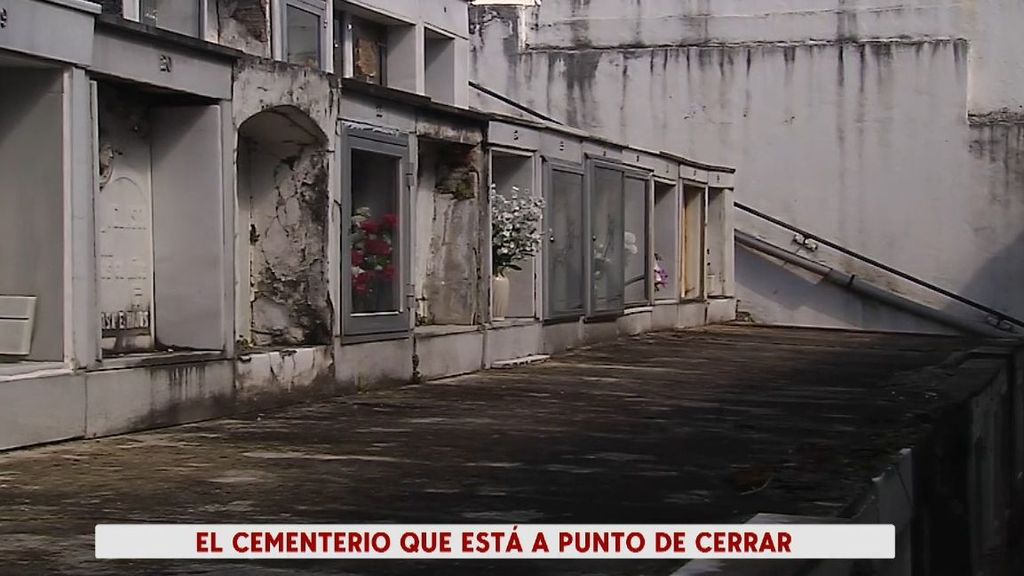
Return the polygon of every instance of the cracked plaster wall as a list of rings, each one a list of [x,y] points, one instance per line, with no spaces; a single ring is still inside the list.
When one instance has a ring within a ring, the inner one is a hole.
[[[328,150],[333,150],[335,146],[335,135],[339,109],[339,98],[326,73],[311,68],[301,67],[250,56],[239,61],[234,72],[233,95],[233,113],[237,126],[256,113],[278,106],[291,106],[303,112],[325,136]]]
[[[418,324],[474,324],[480,321],[481,307],[481,275],[480,236],[482,232],[480,217],[482,207],[479,181],[482,155],[479,147],[421,140],[418,167],[416,206],[415,272],[417,281]]]
[[[737,166],[737,200],[986,304],[1024,317],[1024,296],[1017,288],[1024,275],[1024,262],[1015,257],[1024,242],[1024,184],[1020,174],[1024,113],[1024,69],[1012,64],[1024,57],[1024,43],[1015,32],[1024,21],[1024,5],[1014,1],[820,0],[766,4],[698,0],[576,0],[529,7],[478,7],[471,9],[474,47],[471,76],[488,87],[570,124],[635,144],[677,152],[698,160]],[[894,329],[919,329],[919,322],[822,288],[815,281],[737,254],[740,306],[767,322]],[[979,316],[823,249],[812,256],[929,304],[960,314]],[[792,237],[770,226],[741,217],[736,226],[786,246]]]
[[[239,223],[236,242],[239,252],[238,275],[241,300],[239,335],[255,346],[268,346],[328,343],[332,335],[333,301],[330,291],[330,214],[337,99],[325,76],[315,71],[255,59],[245,61],[236,69],[234,111],[240,129],[237,149]]]
[[[248,154],[249,174],[246,181],[250,184],[249,235],[251,266],[250,280],[253,344],[257,346],[328,343],[331,335],[331,319],[328,288],[328,221],[327,159],[319,143],[301,146],[283,155],[273,148],[251,141]]]

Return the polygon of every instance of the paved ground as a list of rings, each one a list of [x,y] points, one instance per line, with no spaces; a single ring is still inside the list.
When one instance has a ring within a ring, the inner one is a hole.
[[[279,413],[235,418],[140,434],[0,454],[0,574],[669,574],[676,565],[654,562],[556,563],[314,563],[264,564],[100,562],[92,559],[92,529],[97,522],[480,522],[669,523],[742,521],[760,511],[835,516],[918,430],[917,414],[942,401],[920,369],[938,364],[969,342],[946,338],[735,326],[702,331],[647,335],[560,356],[542,365],[487,373],[296,407]]]

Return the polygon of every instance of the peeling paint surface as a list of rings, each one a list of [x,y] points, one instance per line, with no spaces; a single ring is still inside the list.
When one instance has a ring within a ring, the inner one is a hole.
[[[279,398],[282,403],[302,397],[307,398],[323,393],[336,391],[340,388],[335,381],[333,351],[331,347],[314,347],[308,348],[289,349],[270,352],[248,354],[236,362],[236,377],[235,388],[240,402],[245,403],[264,405],[263,400]]]
[[[327,74],[315,69],[290,65],[285,63],[253,57],[241,60],[235,68],[232,107],[237,126],[256,113],[275,107],[293,106],[309,116],[318,129],[327,137],[328,149],[334,149],[334,137],[338,115],[339,101],[336,90],[332,88]]]
[[[252,151],[253,184],[250,208],[250,234],[252,314],[252,341],[255,346],[327,343],[330,337],[330,321],[327,273],[328,212],[328,185],[325,153],[315,144],[310,147],[299,147],[294,154],[281,158]],[[257,182],[261,171],[268,189],[261,189]]]
[[[315,71],[254,59],[245,62],[236,73],[234,113],[239,129],[236,157],[238,205],[239,209],[236,248],[240,254],[238,293],[239,333],[243,343],[254,347],[329,343],[332,335],[333,310],[328,269],[329,233],[337,99],[325,75]]]

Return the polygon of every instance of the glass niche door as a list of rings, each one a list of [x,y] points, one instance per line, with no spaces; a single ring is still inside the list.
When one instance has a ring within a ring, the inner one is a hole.
[[[591,158],[588,165],[587,228],[588,247],[587,274],[589,281],[587,316],[600,316],[620,313],[624,307],[625,242],[624,219],[624,207],[625,167],[619,164]]]
[[[409,331],[408,312],[405,305],[404,288],[408,274],[409,223],[407,174],[408,154],[407,141],[403,138],[345,130],[343,185],[344,193],[342,215],[342,265],[343,334],[347,336],[397,333]]]
[[[543,189],[545,204],[544,224],[545,238],[542,249],[544,264],[544,318],[550,320],[579,318],[584,312],[585,277],[584,272],[583,171],[581,166],[545,159]]]
[[[625,174],[624,195],[624,296],[626,306],[639,306],[651,304],[652,277],[654,266],[651,257],[649,236],[650,228],[649,206],[651,201],[650,193],[651,174],[628,170]]]

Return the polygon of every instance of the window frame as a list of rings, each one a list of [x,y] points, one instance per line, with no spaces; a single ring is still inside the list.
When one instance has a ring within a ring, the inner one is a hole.
[[[543,271],[545,238],[547,238],[547,209],[546,204],[542,211],[542,219],[540,223],[541,243],[536,254],[528,259],[529,263],[531,313],[527,316],[517,315],[512,308],[511,298],[509,304],[509,312],[505,318],[528,318],[539,319],[544,317],[544,303],[538,300],[544,290],[540,284],[545,276]],[[513,158],[529,163],[529,197],[544,200],[543,183],[538,188],[537,155],[535,150],[516,149],[498,144],[487,147],[487,160],[488,190],[497,184],[494,179],[494,165],[495,157]],[[489,216],[486,221],[486,236],[488,240],[487,246],[493,246],[493,232],[491,218],[493,208],[489,203],[487,209]],[[486,250],[487,277],[493,277],[494,271],[492,250]],[[489,302],[489,310],[493,311],[493,291],[491,291]],[[514,275],[528,272],[525,267],[521,272],[512,271]],[[510,278],[514,291],[516,280]]]
[[[542,277],[543,303],[543,319],[554,321],[574,321],[586,315],[589,279],[586,275],[588,266],[587,249],[589,245],[586,234],[588,227],[586,222],[587,188],[586,168],[584,164],[543,156],[542,161],[542,196],[545,201],[544,215],[545,229],[541,250],[543,261]],[[553,174],[557,171],[580,176],[580,211],[577,215],[580,219],[580,237],[581,269],[584,273],[584,277],[580,284],[579,296],[581,304],[577,309],[553,310],[551,284],[555,276],[552,272],[553,256],[550,246],[550,223],[554,221],[551,214],[554,204],[551,199]]]
[[[410,281],[411,241],[412,228],[410,207],[411,171],[409,143],[407,137],[393,136],[346,126],[342,128],[343,145],[339,147],[342,155],[341,184],[342,196],[341,217],[340,222],[341,252],[341,334],[343,339],[357,339],[362,341],[392,337],[410,332],[408,297]],[[399,254],[398,271],[399,311],[372,313],[353,313],[351,256],[352,250],[348,229],[353,210],[352,155],[353,150],[384,155],[398,159],[398,199],[399,235],[397,243]]]
[[[663,254],[662,262],[672,262],[673,273],[669,275],[669,281],[666,286],[669,295],[659,298],[653,282],[651,284],[652,299],[654,303],[677,303],[683,298],[680,290],[682,270],[682,238],[684,231],[682,213],[683,204],[682,197],[683,182],[678,179],[674,180],[662,177],[654,176],[652,180],[651,219],[651,230],[653,245],[650,251],[651,257],[652,274],[655,261],[654,256],[660,252]],[[672,252],[671,257],[664,257],[664,253],[657,240],[658,234],[658,227],[656,217],[659,185],[669,187],[670,191],[671,211],[670,218],[672,229],[671,247]]]
[[[345,64],[345,76],[369,84],[388,86],[388,69],[389,37],[388,26],[350,13],[345,11],[342,30],[345,35],[342,51]],[[379,82],[372,82],[357,76],[355,68],[356,58],[355,52],[357,47],[356,37],[358,28],[377,28],[379,33],[376,43],[378,50]]]
[[[125,19],[156,27],[161,30],[194,38],[205,39],[208,22],[207,10],[208,11],[209,0],[191,0],[198,4],[198,11],[197,34],[194,36],[159,26],[158,24],[149,24],[145,21],[142,4],[142,0],[126,0],[122,5],[122,14]]]
[[[273,34],[272,50],[275,59],[287,63],[288,36],[287,17],[288,8],[292,7],[312,14],[320,19],[320,28],[318,32],[318,63],[316,69],[331,73],[333,69],[333,19],[331,11],[331,3],[327,0],[275,0],[275,7],[272,12],[272,30],[278,33]],[[302,65],[289,63],[298,66]]]
[[[585,154],[584,190],[584,262],[585,292],[584,305],[586,318],[596,320],[619,317],[624,313],[625,308],[624,279],[625,281],[624,258],[620,257],[615,267],[616,272],[623,284],[617,306],[598,309],[595,304],[594,245],[595,240],[593,227],[595,174],[597,169],[605,169],[621,173],[622,186],[618,209],[619,218],[624,222],[625,186],[625,174],[627,167],[624,163],[601,156]],[[621,231],[624,239],[624,230]]]
[[[625,277],[625,253],[623,260],[623,303],[625,309],[649,306],[654,303],[654,286],[653,277],[654,255],[653,246],[654,242],[653,225],[653,198],[654,188],[652,172],[640,168],[627,166],[624,174],[623,211],[624,233],[625,229],[626,214],[625,209],[628,201],[626,197],[628,193],[625,182],[630,179],[644,182],[643,202],[644,214],[644,221],[642,229],[644,245],[642,256],[644,260],[644,300],[630,301],[627,297],[628,278]]]
[[[679,282],[682,302],[706,300],[707,222],[707,205],[708,187],[706,182],[682,178],[680,182],[679,198],[680,206],[681,268]]]

